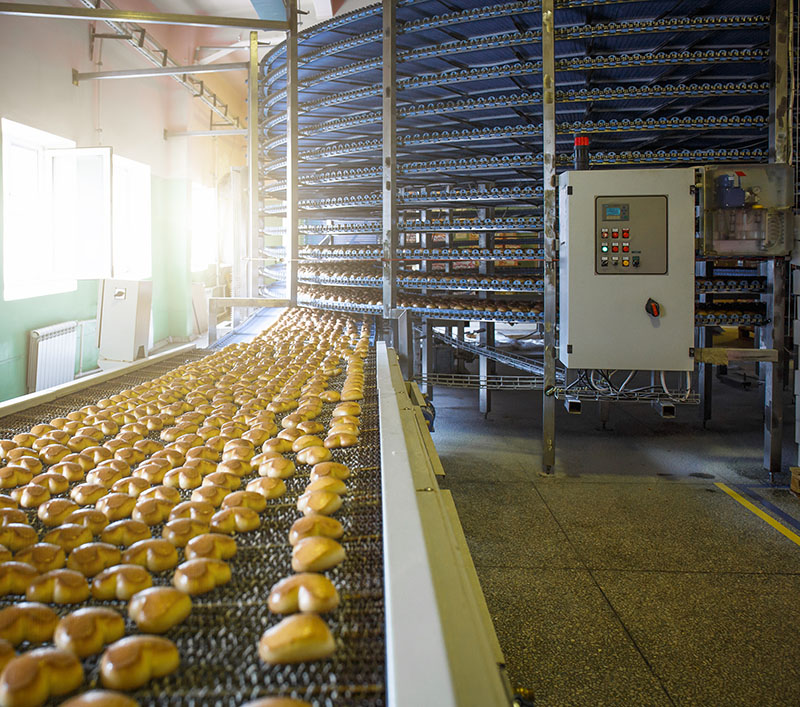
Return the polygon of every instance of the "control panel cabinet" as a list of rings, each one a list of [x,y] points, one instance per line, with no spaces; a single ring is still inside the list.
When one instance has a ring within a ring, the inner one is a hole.
[[[695,227],[694,168],[668,169],[573,171],[561,175],[559,185],[560,224],[559,251],[560,360],[570,369],[600,369],[685,371],[693,369]]]

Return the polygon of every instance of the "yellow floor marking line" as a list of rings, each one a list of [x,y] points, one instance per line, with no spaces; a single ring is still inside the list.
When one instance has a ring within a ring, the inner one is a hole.
[[[723,483],[718,482],[714,484],[739,503],[771,526],[791,541],[800,546],[800,535],[794,532],[765,512],[760,509],[741,495]]]

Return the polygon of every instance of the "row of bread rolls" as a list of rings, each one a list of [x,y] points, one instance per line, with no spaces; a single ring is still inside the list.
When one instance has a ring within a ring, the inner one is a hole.
[[[224,350],[217,367],[187,365],[150,383],[57,419],[0,444],[4,465],[35,473],[31,478],[14,468],[5,475],[21,474],[8,497],[0,498],[1,530],[18,552],[0,565],[0,593],[24,593],[32,602],[73,603],[92,597],[136,600],[136,605],[169,605],[143,597],[173,592],[187,600],[171,617],[190,611],[189,594],[208,591],[231,578],[225,561],[235,553],[235,541],[225,534],[257,528],[257,513],[272,499],[286,492],[281,480],[291,471],[292,461],[267,449],[254,467],[257,445],[270,440],[290,441],[296,454],[316,448],[317,459],[329,460],[329,449],[309,435],[294,448],[299,437],[268,437],[277,430],[273,415],[303,407],[309,421],[321,412],[321,403],[314,404],[312,393],[326,393],[327,378],[339,374],[338,361],[356,356],[347,346],[326,355],[310,355],[349,334],[355,350],[359,342],[339,324],[327,338],[316,336],[313,345],[300,346],[300,340],[272,348],[255,341],[254,351]],[[109,647],[103,659],[103,683],[127,690],[178,666],[177,650],[167,640],[142,637]],[[153,588],[149,571],[164,571],[177,565],[177,547],[183,547],[186,561],[175,570],[174,586]],[[34,529],[25,523],[20,508],[36,508],[39,519],[50,529],[40,543]],[[226,380],[227,386],[213,385],[254,360],[262,366],[247,365],[247,384]],[[166,521],[161,538],[151,538],[149,525]],[[38,660],[24,663],[45,672],[53,661]],[[260,475],[237,492],[241,479],[257,469]],[[131,614],[141,630],[154,631],[157,622],[140,621]],[[191,501],[181,503],[178,488],[193,489]],[[143,437],[154,430],[161,430],[162,443]],[[289,422],[282,431],[298,428]],[[13,695],[0,701],[14,704]],[[120,664],[137,667],[121,671]],[[99,620],[92,624],[102,634]],[[148,668],[156,657],[157,669]],[[313,373],[322,364],[322,375]],[[78,437],[93,439],[89,445]]]

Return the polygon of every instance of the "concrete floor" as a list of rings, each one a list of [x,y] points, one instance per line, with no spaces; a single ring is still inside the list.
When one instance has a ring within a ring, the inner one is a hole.
[[[576,417],[558,408],[557,472],[549,478],[540,477],[540,395],[526,392],[496,392],[488,420],[477,411],[477,392],[436,388],[434,400],[437,412],[434,440],[447,476],[440,485],[451,489],[504,654],[512,685],[538,705],[800,705],[800,548],[716,486],[716,481],[756,494],[799,521],[800,502],[783,489],[748,488],[767,482],[761,467],[761,390],[747,391],[716,383],[714,419],[705,431],[698,422],[697,408],[680,408],[676,420],[661,420],[649,406],[615,406],[607,431],[602,429],[593,404]],[[785,466],[796,461],[792,424],[795,411],[787,406]]]

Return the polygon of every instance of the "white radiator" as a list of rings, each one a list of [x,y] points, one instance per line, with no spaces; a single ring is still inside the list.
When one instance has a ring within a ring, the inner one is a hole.
[[[29,349],[27,379],[27,388],[29,393],[35,392],[68,382],[74,379],[78,323],[75,320],[29,331]]]

